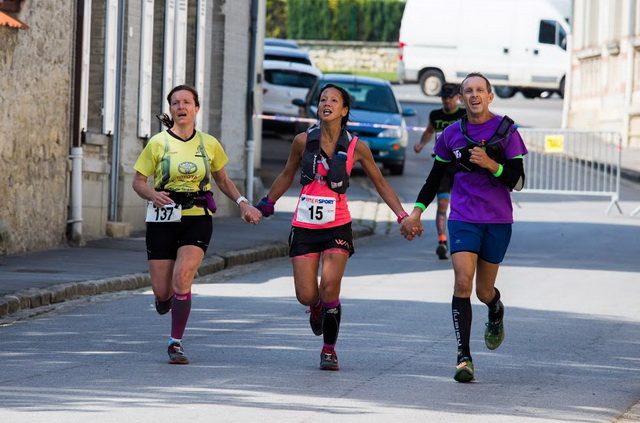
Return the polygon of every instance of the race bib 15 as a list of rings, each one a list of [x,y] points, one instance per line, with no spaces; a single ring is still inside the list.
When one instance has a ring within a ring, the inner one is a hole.
[[[332,222],[335,220],[336,205],[336,199],[331,197],[326,197],[302,195],[299,200],[297,212],[297,222],[320,225]]]

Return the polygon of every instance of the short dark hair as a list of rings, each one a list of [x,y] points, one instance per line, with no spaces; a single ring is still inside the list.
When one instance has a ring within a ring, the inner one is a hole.
[[[317,104],[319,104],[320,99],[324,91],[330,88],[333,88],[339,91],[341,96],[343,100],[343,105],[349,109],[348,115],[343,116],[341,120],[341,126],[344,127],[346,126],[349,120],[349,117],[351,105],[351,97],[349,93],[343,88],[337,85],[330,83],[328,83],[321,88],[317,100]]]
[[[443,97],[447,97],[452,98],[459,94],[459,88],[456,84],[450,83],[444,83],[441,89],[440,96]]]
[[[490,82],[482,73],[478,72],[472,72],[467,75],[463,80],[461,84],[461,90],[466,80],[472,77],[479,77],[485,80],[487,87],[488,92],[491,93],[492,91],[491,83]]]

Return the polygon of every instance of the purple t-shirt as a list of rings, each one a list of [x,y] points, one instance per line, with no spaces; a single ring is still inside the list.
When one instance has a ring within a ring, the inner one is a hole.
[[[513,223],[513,211],[509,188],[500,182],[486,170],[471,172],[461,172],[456,173],[452,190],[450,203],[451,209],[449,219],[473,223]],[[468,141],[461,132],[459,123],[455,123],[447,127],[438,138],[434,147],[434,153],[443,160],[456,162],[454,150],[465,146]],[[467,123],[467,132],[472,139],[477,141],[488,140],[494,133],[502,120],[502,116],[495,116],[486,122],[481,124]],[[527,154],[527,150],[519,133],[516,131],[498,143],[502,150],[505,160]]]

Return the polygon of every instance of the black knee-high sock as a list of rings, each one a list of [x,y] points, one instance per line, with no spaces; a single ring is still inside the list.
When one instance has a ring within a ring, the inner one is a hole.
[[[465,356],[470,357],[470,336],[472,320],[472,310],[470,298],[462,298],[453,296],[452,303],[452,313],[454,328],[458,346],[458,352],[459,358]]]
[[[341,306],[339,300],[331,303],[323,303],[324,310],[323,317],[323,341],[326,346],[334,346],[337,341],[339,331],[341,316]]]
[[[497,288],[494,288],[495,292],[494,298],[487,305],[489,309],[489,320],[493,322],[502,319],[504,314],[504,309],[499,302],[501,297],[500,292]]]

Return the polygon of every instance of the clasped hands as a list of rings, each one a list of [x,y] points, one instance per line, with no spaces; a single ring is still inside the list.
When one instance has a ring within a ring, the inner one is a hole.
[[[255,207],[245,202],[241,202],[240,207],[241,217],[244,222],[256,225],[259,223],[262,218],[262,213]]]
[[[420,213],[413,212],[408,216],[402,220],[400,230],[401,233],[407,240],[412,241],[417,236],[421,236],[424,229],[421,222],[420,217]]]

